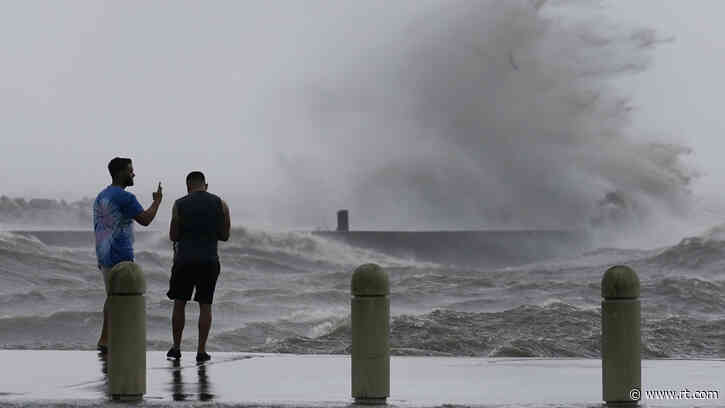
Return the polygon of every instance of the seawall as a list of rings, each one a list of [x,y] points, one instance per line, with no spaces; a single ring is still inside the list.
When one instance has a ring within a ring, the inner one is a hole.
[[[586,233],[581,231],[549,230],[469,230],[467,231],[315,231],[309,233],[328,239],[340,241],[352,246],[369,249],[393,256],[427,262],[473,267],[486,266],[490,267],[513,266],[570,254],[591,248],[591,243]],[[95,241],[92,231],[73,230],[12,231],[23,236],[34,237],[46,245],[70,247],[84,247],[93,246]],[[158,236],[159,231],[135,231],[137,242],[149,237]]]
[[[349,245],[366,248],[399,257],[411,258],[422,261],[467,266],[507,266],[518,265],[569,254],[574,252],[588,249],[592,246],[587,234],[582,231],[550,230],[469,230],[467,231],[314,231],[315,235],[344,242]]]

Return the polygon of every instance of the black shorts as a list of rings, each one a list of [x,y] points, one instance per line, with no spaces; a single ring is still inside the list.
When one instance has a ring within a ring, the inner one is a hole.
[[[210,260],[212,261],[173,263],[169,287],[167,295],[171,300],[182,300],[187,301],[191,300],[191,296],[195,289],[194,300],[202,304],[212,304],[216,284],[220,271],[220,265],[218,260]]]

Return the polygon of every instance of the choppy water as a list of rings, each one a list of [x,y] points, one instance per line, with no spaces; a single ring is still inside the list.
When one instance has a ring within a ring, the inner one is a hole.
[[[684,239],[677,245],[653,250],[602,249],[515,267],[461,267],[401,259],[305,233],[278,233],[235,229],[229,242],[220,244],[222,271],[215,296],[214,321],[208,346],[211,351],[254,351],[308,353],[348,353],[350,348],[349,287],[352,270],[362,263],[375,262],[385,267],[391,277],[392,353],[404,355],[595,357],[600,354],[600,283],[603,272],[613,264],[627,264],[636,270],[641,280],[644,358],[724,358],[725,350],[725,241],[713,235]],[[101,309],[105,295],[92,246],[85,240],[58,232],[45,234],[47,245],[32,236],[0,231],[0,347],[8,349],[93,349],[102,323]],[[170,318],[172,302],[165,297],[171,265],[171,247],[162,233],[141,235],[136,242],[136,256],[147,277],[148,348],[163,351],[170,346]],[[197,304],[189,303],[183,347],[192,350],[196,344]]]

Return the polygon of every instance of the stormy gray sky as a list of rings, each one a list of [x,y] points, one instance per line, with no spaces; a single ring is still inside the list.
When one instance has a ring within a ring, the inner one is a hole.
[[[183,193],[186,172],[199,169],[206,173],[211,190],[228,199],[237,224],[294,228],[334,227],[334,210],[350,208],[354,228],[445,228],[521,226],[558,227],[573,219],[587,220],[589,207],[609,191],[622,191],[642,206],[673,213],[683,213],[681,192],[688,189],[718,206],[725,169],[721,155],[723,125],[721,67],[725,66],[720,21],[725,5],[719,0],[701,0],[695,3],[672,0],[606,1],[600,10],[594,1],[572,2],[552,0],[536,11],[529,1],[369,1],[65,2],[1,2],[0,11],[0,189],[11,196],[75,198],[95,195],[108,181],[106,162],[115,155],[132,157],[137,176],[133,191],[146,206],[157,180],[165,185],[165,208]],[[649,143],[672,143],[675,147],[650,149]],[[725,213],[713,212],[713,224],[725,221]],[[625,113],[619,112],[621,98],[631,98]],[[687,183],[694,169],[702,176]]]

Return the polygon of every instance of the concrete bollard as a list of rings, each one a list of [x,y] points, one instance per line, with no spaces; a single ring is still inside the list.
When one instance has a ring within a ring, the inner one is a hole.
[[[132,262],[121,262],[111,269],[109,286],[110,302],[108,374],[109,380],[109,392],[114,399],[129,400],[141,400],[146,391],[146,317],[144,293],[146,289],[145,279],[141,270],[138,265]]]
[[[640,312],[640,283],[636,273],[629,267],[620,265],[609,268],[605,273],[602,280],[602,366],[603,400],[609,405],[619,404],[624,405],[637,405],[641,397]]]
[[[354,271],[351,282],[352,297],[351,302],[352,348],[351,358],[352,394],[356,403],[369,405],[384,404],[389,395],[390,373],[390,354],[389,349],[390,319],[389,281],[387,273],[376,264],[364,264]]]

